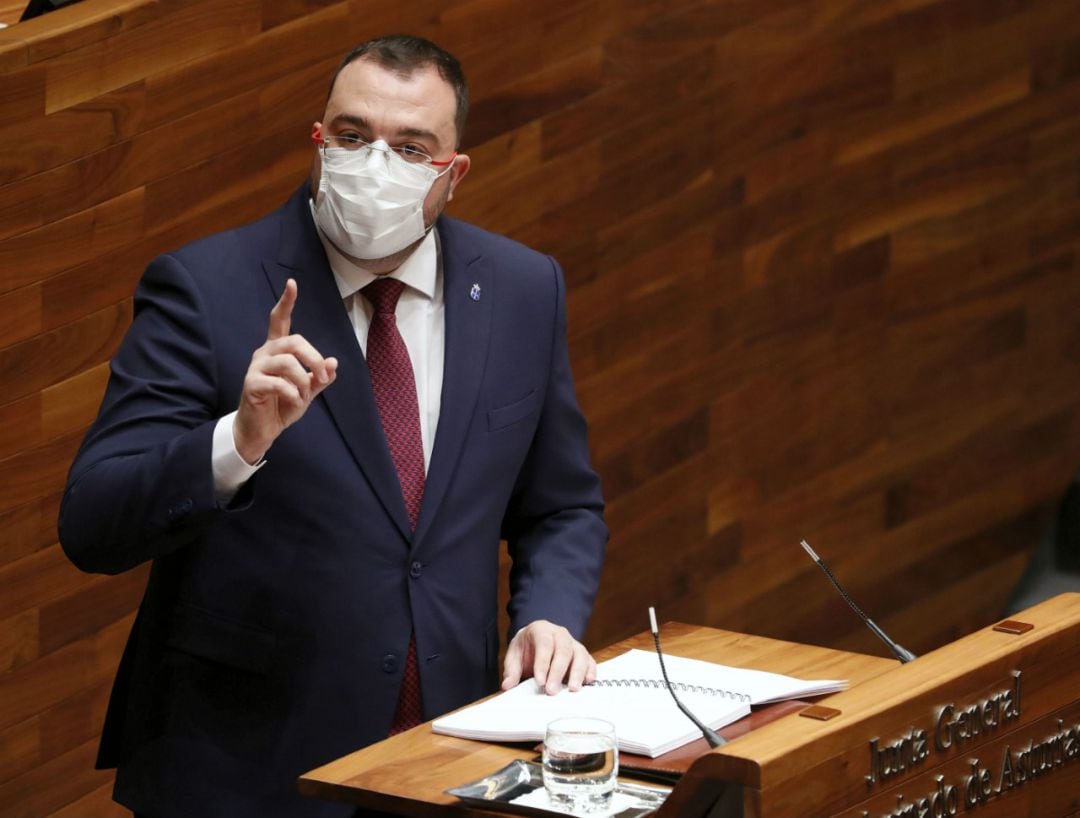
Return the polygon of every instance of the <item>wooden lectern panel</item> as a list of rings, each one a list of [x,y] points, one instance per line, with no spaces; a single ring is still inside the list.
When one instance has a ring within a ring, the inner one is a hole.
[[[791,717],[767,726],[696,761],[657,817],[707,815],[694,807],[699,791],[714,790],[713,781],[737,782],[743,788],[743,818],[820,815],[853,818],[940,818],[963,813],[985,818],[1071,815],[1080,810],[1080,594],[1064,594],[1015,617],[1033,626],[1027,633],[1009,634],[986,628],[830,698],[827,703],[843,712],[828,722]]]
[[[700,627],[665,625],[669,652],[811,678],[849,678],[851,689],[819,700],[840,714],[826,721],[787,715],[700,757],[679,782],[655,818],[789,818],[793,816],[835,816],[845,818],[947,818],[962,814],[983,818],[1070,816],[1080,811],[1080,594],[1064,594],[1015,617],[1033,628],[1017,635],[988,627],[902,666],[895,661]],[[298,786],[307,794],[405,816],[499,815],[465,807],[443,790],[486,776],[515,758],[534,757],[534,747],[488,744],[432,734],[427,724],[350,755],[303,776]],[[634,646],[649,649],[652,640],[644,633],[600,652],[603,659]]]

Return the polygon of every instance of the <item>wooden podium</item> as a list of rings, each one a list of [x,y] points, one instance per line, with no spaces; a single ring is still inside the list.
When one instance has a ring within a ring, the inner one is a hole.
[[[826,721],[790,714],[698,758],[679,782],[655,818],[768,818],[775,816],[850,816],[854,818],[945,818],[963,813],[984,818],[1080,815],[1080,594],[1064,594],[1017,615],[1018,626],[1004,631],[988,627],[904,665],[891,660],[701,627],[664,625],[665,651],[810,678],[848,678],[851,689],[819,700],[816,704],[840,712]],[[534,757],[532,748],[485,744],[433,734],[426,724],[302,775],[298,786],[306,794],[407,816],[505,815],[471,808],[442,791],[485,776],[516,758]],[[645,633],[597,653],[602,660],[632,647],[651,648],[651,638]]]

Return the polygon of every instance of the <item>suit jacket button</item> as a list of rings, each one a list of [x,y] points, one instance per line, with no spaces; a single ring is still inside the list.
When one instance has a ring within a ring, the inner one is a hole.
[[[421,576],[423,568],[422,564],[418,561],[413,561],[410,566],[409,574],[413,579],[417,579]]]
[[[187,516],[193,508],[194,504],[190,498],[186,498],[168,509],[168,519],[171,521],[177,521]]]
[[[388,674],[394,673],[398,668],[398,659],[396,655],[392,654],[386,654],[382,659],[381,667],[384,672]]]

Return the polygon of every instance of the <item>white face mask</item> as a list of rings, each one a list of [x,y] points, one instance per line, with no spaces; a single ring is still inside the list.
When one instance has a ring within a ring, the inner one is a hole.
[[[440,173],[428,164],[408,162],[391,150],[385,141],[379,139],[369,147],[352,150],[331,147],[323,151],[320,183],[315,201],[315,221],[328,239],[342,252],[361,260],[374,260],[388,257],[408,247],[426,234],[422,205],[434,182],[453,166]]]

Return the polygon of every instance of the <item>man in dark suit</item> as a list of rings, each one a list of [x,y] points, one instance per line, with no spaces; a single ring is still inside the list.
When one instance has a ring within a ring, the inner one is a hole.
[[[316,123],[313,176],[282,208],[256,223],[202,240],[151,262],[137,290],[134,321],[115,359],[101,411],[71,469],[60,517],[60,541],[83,570],[114,573],[153,559],[148,586],[117,674],[98,764],[117,767],[116,800],[150,816],[337,816],[349,809],[297,796],[294,778],[308,769],[487,694],[498,686],[497,582],[499,540],[506,539],[511,555],[511,635],[501,679],[505,688],[532,674],[550,692],[592,680],[596,665],[580,642],[595,596],[607,531],[568,363],[562,273],[552,258],[440,214],[470,166],[457,149],[467,107],[465,82],[455,58],[422,39],[394,36],[366,43],[349,54],[333,80],[323,120]]]

